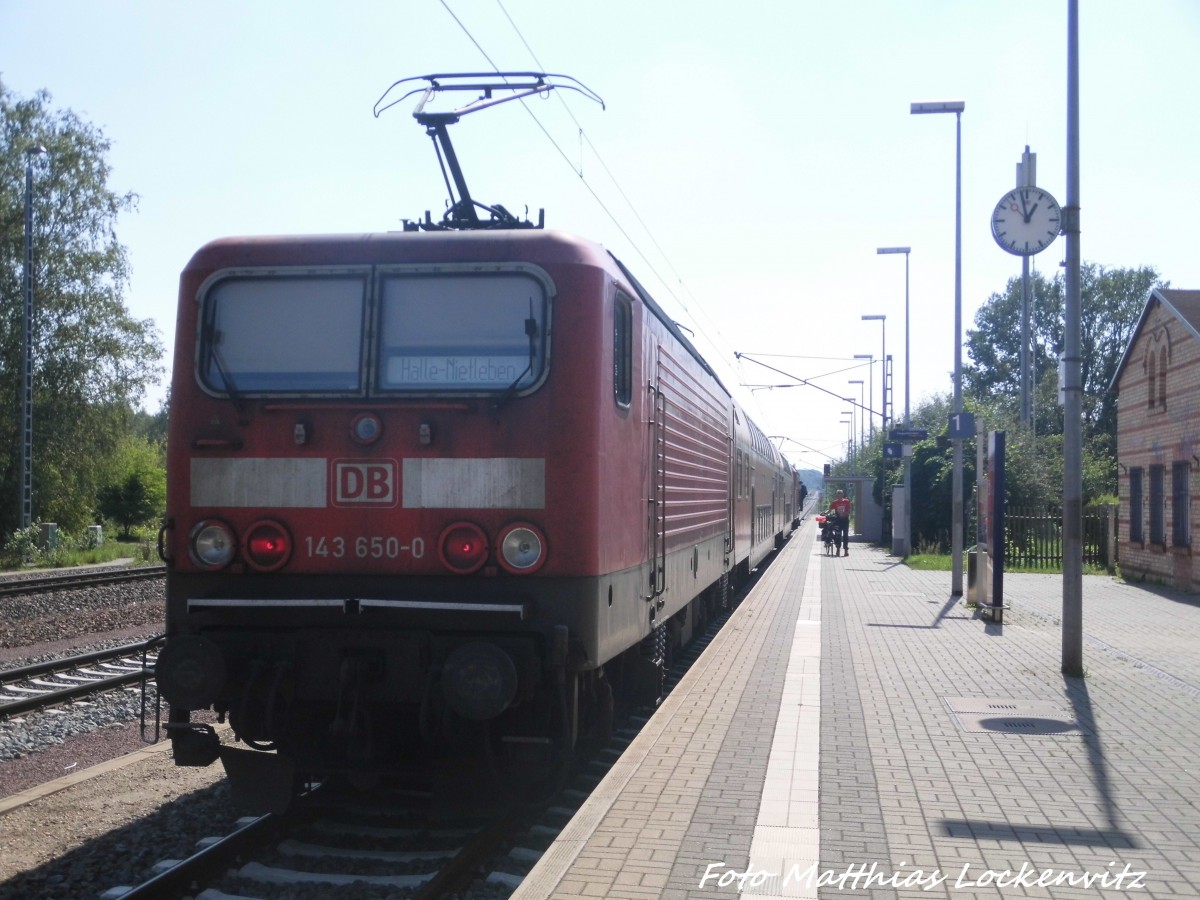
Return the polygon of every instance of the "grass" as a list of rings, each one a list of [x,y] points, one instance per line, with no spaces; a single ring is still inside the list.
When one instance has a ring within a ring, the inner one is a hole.
[[[132,559],[135,565],[157,562],[157,553],[148,542],[136,540],[126,541],[110,538],[96,548],[85,550],[58,550],[48,553],[39,553],[37,560],[30,565],[22,566],[19,571],[55,568],[66,568],[107,563],[122,559]],[[5,568],[9,571],[17,571],[12,569]]]
[[[923,571],[952,571],[952,556],[948,554],[933,554],[923,553],[910,555],[904,562],[912,569]]]
[[[910,555],[904,562],[912,569],[923,571],[952,571],[952,554],[940,554],[922,553]],[[1062,574],[1062,567],[1025,567],[1006,564],[1004,569],[1005,573],[1022,574]],[[1083,568],[1084,574],[1107,575],[1108,571],[1101,566],[1085,564]],[[964,557],[964,571],[967,564]]]

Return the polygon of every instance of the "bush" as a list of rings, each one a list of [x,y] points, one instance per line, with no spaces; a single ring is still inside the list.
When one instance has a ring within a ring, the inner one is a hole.
[[[5,568],[19,568],[23,566],[36,565],[40,560],[42,554],[38,545],[39,531],[39,526],[35,524],[23,529],[17,530],[5,541],[1,559]]]

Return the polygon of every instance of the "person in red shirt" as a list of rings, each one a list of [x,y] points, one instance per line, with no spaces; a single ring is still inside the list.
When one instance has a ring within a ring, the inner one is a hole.
[[[830,503],[830,514],[833,518],[835,526],[835,540],[837,549],[845,556],[849,556],[848,543],[848,534],[852,503],[850,499],[845,496],[843,490],[837,490],[835,499]]]

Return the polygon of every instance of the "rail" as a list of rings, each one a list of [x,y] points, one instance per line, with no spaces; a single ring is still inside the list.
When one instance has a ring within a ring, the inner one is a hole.
[[[40,576],[0,582],[0,598],[36,593],[42,593],[98,585],[122,583],[164,577],[166,573],[166,565],[79,573],[67,575]]]
[[[0,671],[0,719],[46,708],[83,696],[143,682],[153,674],[153,665],[145,662],[147,655],[163,638],[159,635],[147,641],[58,659],[42,663]]]

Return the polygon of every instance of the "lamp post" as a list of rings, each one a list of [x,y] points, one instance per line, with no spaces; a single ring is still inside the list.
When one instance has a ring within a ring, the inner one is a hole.
[[[862,315],[862,320],[867,321],[877,320],[881,322],[882,345],[881,350],[882,374],[882,394],[881,407],[882,411],[881,424],[881,431],[886,439],[888,416],[887,377],[886,334],[886,315],[878,314]]]
[[[910,396],[910,325],[909,282],[909,260],[911,247],[877,247],[877,255],[904,254],[905,262],[905,379],[904,422],[905,428],[911,428]],[[910,546],[912,501],[911,494],[911,456],[907,455],[904,458],[904,507],[902,519],[902,534],[899,549],[902,555],[908,555]]]
[[[954,391],[953,414],[962,414],[962,270],[961,255],[962,239],[961,208],[962,202],[961,117],[966,105],[964,101],[935,101],[931,102],[913,102],[910,106],[910,114],[956,114],[956,188],[955,211],[955,292]],[[952,495],[952,595],[961,595],[963,591],[963,454],[961,437],[952,440],[953,452]]]
[[[847,432],[848,436],[847,447],[847,458],[851,472],[854,472],[852,456],[853,456],[853,422],[852,418],[842,418],[839,423],[847,425]]]
[[[1062,673],[1072,676],[1083,677],[1082,580],[1082,445],[1081,295],[1079,105],[1079,0],[1069,0],[1067,31],[1067,182],[1063,221],[1066,246],[1064,275],[1064,346],[1065,368],[1064,403],[1063,548]]]
[[[889,247],[885,248],[877,248],[877,255],[894,254],[904,254],[905,258],[905,416],[904,423],[906,427],[911,427],[910,412],[910,331],[909,298],[909,256],[911,251],[911,247]]]
[[[21,485],[18,515],[19,527],[27,528],[31,525],[32,451],[32,327],[33,305],[33,250],[32,239],[33,213],[32,198],[34,157],[48,153],[44,146],[36,145],[26,149],[25,193],[24,198],[24,257],[23,274],[24,290],[22,356],[22,420],[21,463]]]
[[[851,409],[843,411],[843,415],[850,416],[850,441],[853,452],[854,464],[851,471],[858,472],[858,467],[857,463],[860,447],[855,446],[854,439],[854,427],[855,417],[854,402],[853,398],[845,398],[844,396],[843,400],[851,404]]]
[[[865,381],[862,379],[849,380],[848,384],[854,385],[857,384],[860,388],[860,396],[858,404],[858,409],[860,410],[859,421],[859,440],[860,446],[865,446],[865,433],[863,411],[865,408]]]
[[[869,361],[869,372],[868,381],[869,387],[868,432],[869,438],[873,439],[874,424],[873,419],[874,412],[873,407],[873,365],[874,359],[873,354],[855,354],[854,359],[865,359]]]

